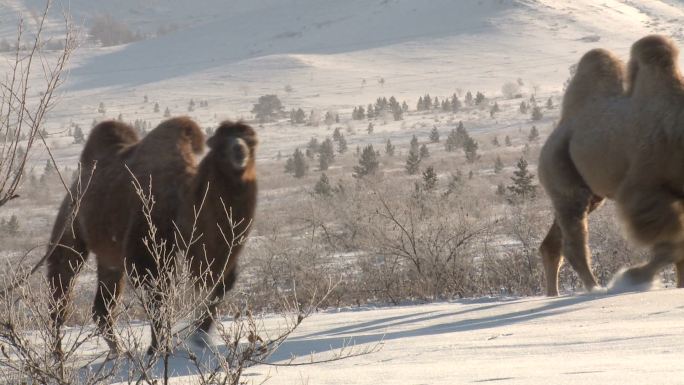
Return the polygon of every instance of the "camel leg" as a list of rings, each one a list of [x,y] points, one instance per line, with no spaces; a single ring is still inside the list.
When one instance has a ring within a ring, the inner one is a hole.
[[[553,223],[542,243],[540,247],[540,252],[545,273],[546,283],[546,296],[558,296],[558,276],[562,258],[561,252],[562,250],[562,232],[556,220],[554,219]]]
[[[589,265],[590,254],[587,245],[587,234],[586,216],[599,207],[604,199],[593,194],[589,199],[588,203],[582,204],[580,199],[580,204],[573,205],[575,211],[579,213],[579,220],[576,219],[564,220],[571,237],[585,245],[584,249],[575,246],[578,244],[572,245],[564,246],[564,242],[563,232],[557,218],[554,221],[540,247],[547,285],[547,296],[558,296],[558,275],[565,247],[576,251],[566,257],[573,267],[579,275],[588,291],[597,285],[596,280],[591,271]],[[581,213],[581,207],[585,206],[586,213]]]
[[[684,260],[679,262],[678,261],[675,265],[675,269],[677,278],[677,288],[684,288]]]
[[[676,262],[679,260],[677,247],[675,244],[668,242],[664,242],[653,246],[652,255],[649,261],[640,265],[628,269],[622,274],[627,282],[632,285],[640,285],[647,284],[653,281],[658,272],[668,265]],[[684,261],[679,261],[678,267]],[[678,278],[678,283],[681,282]]]
[[[93,306],[93,318],[99,328],[109,347],[112,352],[117,353],[121,350],[114,331],[114,319],[113,314],[116,309],[118,299],[122,293],[124,285],[124,278],[125,276],[123,266],[110,265],[106,265],[98,263],[98,286],[96,295]]]
[[[587,217],[592,204],[593,197],[588,193],[582,194],[569,204],[561,205],[556,209],[557,214],[556,217],[562,233],[562,254],[577,273],[582,281],[586,290],[590,291],[599,285],[590,268],[590,260],[591,256],[588,244],[588,240]]]
[[[199,333],[193,338],[200,339],[209,334],[215,320],[217,319],[218,307],[226,293],[232,289],[237,278],[237,271],[233,267],[225,276],[214,288],[208,298],[208,304],[200,317],[198,317],[197,329]]]
[[[78,228],[78,223],[72,222],[68,202],[65,198],[60,208],[52,233],[49,254],[46,259],[47,267],[47,279],[52,296],[50,315],[58,337],[54,349],[55,354],[62,355],[61,340],[59,332],[67,317],[71,300],[71,293],[75,278],[88,256],[88,250],[85,242]]]

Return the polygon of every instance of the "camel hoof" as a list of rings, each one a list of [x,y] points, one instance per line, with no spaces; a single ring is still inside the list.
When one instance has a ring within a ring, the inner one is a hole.
[[[189,337],[188,341],[192,348],[202,350],[216,351],[216,345],[213,338],[210,335],[203,331],[198,331]]]
[[[657,286],[654,277],[647,276],[641,272],[638,268],[631,268],[629,269],[622,269],[616,273],[608,286],[607,292],[610,294],[617,294],[622,293],[647,291],[652,289]]]

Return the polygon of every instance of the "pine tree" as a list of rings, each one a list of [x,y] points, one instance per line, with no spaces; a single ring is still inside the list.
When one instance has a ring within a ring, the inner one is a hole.
[[[363,150],[359,159],[359,165],[355,166],[354,167],[353,177],[357,178],[361,178],[368,175],[373,175],[378,171],[379,167],[379,162],[377,153],[371,144],[368,144]]]
[[[167,106],[166,108],[163,116],[167,118],[171,116],[171,113],[169,108]]]
[[[429,94],[426,94],[423,98],[423,109],[426,110],[430,110],[432,107],[432,100]]]
[[[497,147],[500,147],[500,143],[498,139],[498,136],[494,136],[494,138],[492,140],[492,144]]]
[[[155,102],[153,111],[155,112],[153,113],[159,113],[160,109],[159,103],[157,102]]]
[[[539,132],[537,128],[533,125],[529,132],[528,139],[529,142],[535,142],[539,140]]]
[[[551,97],[549,97],[546,104],[546,108],[549,109],[553,109],[554,105]]]
[[[188,108],[188,112],[193,112],[195,108],[196,104],[194,100],[194,99],[191,98],[189,102]]]
[[[468,137],[465,142],[463,147],[467,162],[472,163],[476,161],[479,157],[477,153],[478,148],[478,144],[475,140],[468,136]]]
[[[496,113],[500,112],[500,110],[499,106],[497,102],[496,101],[492,107],[491,106],[490,113],[490,117],[492,117],[493,118]]]
[[[504,165],[500,157],[500,156],[497,155],[497,156],[494,163],[494,173],[499,174],[502,170],[503,172]]]
[[[467,91],[465,98],[465,102],[466,106],[472,106],[473,104],[473,97],[471,92],[469,91]]]
[[[484,94],[478,91],[476,94],[475,101],[475,105],[481,105],[485,102],[486,98]]]
[[[19,229],[19,224],[17,216],[13,214],[5,225],[8,235],[15,235],[18,233]]]
[[[374,126],[372,122],[369,122],[368,126],[367,127],[367,131],[369,135],[373,134],[374,130]]]
[[[319,147],[318,156],[319,154],[319,170],[323,171],[327,170],[329,166],[334,160],[334,149],[332,139],[326,138]]]
[[[436,126],[434,126],[430,133],[429,138],[431,143],[438,143],[440,140],[439,132]]]
[[[343,154],[347,151],[348,148],[346,139],[345,138],[341,133],[337,141],[338,147],[337,146],[338,153]]]
[[[367,108],[366,112],[367,111],[366,115],[368,120],[373,119],[376,115],[372,104],[368,104]]]
[[[391,157],[394,156],[395,152],[395,146],[392,144],[390,139],[388,138],[386,142],[385,151],[386,154]]]
[[[336,127],[333,132],[333,133],[332,137],[334,141],[338,141],[342,135],[342,134],[339,127]]]
[[[332,187],[330,183],[329,179],[325,173],[322,173],[320,178],[317,182],[314,187],[314,193],[318,195],[327,196],[331,196],[333,191]]]
[[[421,159],[425,159],[430,157],[429,150],[426,144],[422,144],[419,151],[419,155]]]
[[[537,121],[543,118],[543,114],[541,108],[538,106],[534,106],[532,109],[531,118],[533,121]]]
[[[296,178],[300,178],[304,176],[308,170],[308,165],[306,161],[305,157],[301,150],[297,148],[293,155],[293,173]]]
[[[528,171],[528,163],[522,156],[518,161],[516,167],[517,168],[514,172],[514,176],[512,178],[513,184],[507,187],[508,189],[515,197],[525,199],[530,198],[534,198],[536,190],[536,187],[533,183],[534,175]]]
[[[519,112],[523,114],[527,114],[529,110],[528,104],[524,101],[521,101],[519,108]]]
[[[104,103],[102,102],[100,102],[98,108],[98,113],[100,113],[104,115],[106,113],[106,109]]]
[[[457,95],[454,93],[451,100],[451,110],[454,114],[455,113],[459,111],[461,107],[461,103]]]
[[[433,166],[428,166],[422,175],[423,179],[423,186],[424,190],[430,192],[434,190],[437,186],[438,178]]]
[[[507,134],[505,137],[505,145],[508,147],[512,146],[512,142],[509,136]]]
[[[421,159],[417,151],[409,151],[408,157],[407,158],[405,167],[406,171],[409,175],[413,175],[417,173],[419,170]]]
[[[315,154],[319,153],[320,145],[316,137],[312,137],[308,143],[306,149],[306,156],[309,158],[314,158]]]
[[[415,134],[414,134],[410,142],[410,146],[409,151],[411,152],[415,152],[417,155],[419,152],[419,145],[418,140]]]
[[[82,130],[79,125],[76,125],[74,129],[73,135],[74,139],[74,143],[79,144],[84,143],[85,141],[84,135]]]

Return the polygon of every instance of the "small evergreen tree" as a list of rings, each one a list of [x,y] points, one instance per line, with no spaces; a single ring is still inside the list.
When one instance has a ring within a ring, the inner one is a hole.
[[[341,127],[336,127],[333,132],[333,133],[332,137],[333,141],[338,141],[342,135],[340,128]]]
[[[100,102],[98,108],[98,113],[103,114],[103,116],[106,112],[106,109],[104,103],[102,102]]]
[[[451,111],[454,113],[458,112],[461,108],[461,103],[457,95],[454,93],[451,100]]]
[[[319,153],[320,145],[316,137],[312,137],[308,143],[307,145],[306,152],[306,156],[309,158],[314,158],[315,154]]]
[[[465,102],[466,106],[472,106],[473,104],[473,97],[471,92],[469,91],[467,91],[465,98]]]
[[[338,153],[343,154],[347,151],[348,147],[347,142],[345,138],[341,133],[337,142],[338,146],[337,147]]]
[[[374,126],[372,122],[369,122],[367,129],[368,135],[373,134],[374,130]]]
[[[331,196],[333,191],[332,187],[330,183],[329,179],[325,173],[322,173],[321,176],[317,182],[314,187],[314,193],[318,195],[325,196]]]
[[[539,140],[539,132],[537,128],[533,125],[529,132],[528,139],[529,142],[535,142]]]
[[[392,144],[390,139],[388,138],[386,142],[385,151],[386,155],[390,156],[390,157],[394,156],[395,152],[395,146]]]
[[[157,102],[155,102],[154,107],[153,109],[154,113],[159,113],[160,109],[159,103]]]
[[[417,138],[415,134],[414,134],[410,142],[410,146],[409,151],[418,154],[419,152],[419,143]]]
[[[417,151],[409,151],[408,157],[407,158],[405,167],[406,171],[409,175],[414,175],[419,171],[421,159]]]
[[[553,109],[554,105],[551,97],[549,97],[546,104],[546,108],[549,109]]]
[[[500,157],[500,156],[497,155],[497,156],[494,163],[494,173],[498,174],[502,172],[500,171],[503,171],[504,165]]]
[[[17,235],[17,234],[19,230],[19,222],[17,217],[14,213],[7,222],[5,226],[8,235]]]
[[[490,113],[490,117],[494,117],[496,113],[500,112],[500,110],[499,106],[497,102],[496,101],[492,107],[491,106]]]
[[[529,110],[529,106],[528,105],[525,101],[521,101],[519,108],[519,112],[522,114],[527,114]]]
[[[430,133],[429,138],[431,143],[438,143],[440,140],[439,132],[436,126],[434,126]]]
[[[494,136],[494,138],[492,140],[492,144],[497,147],[500,147],[500,143],[498,139],[498,136]]]
[[[379,168],[379,164],[378,155],[371,144],[368,144],[363,150],[359,159],[359,163],[356,167],[355,165],[353,175],[356,178],[361,178],[368,175],[372,175],[376,173]]]
[[[509,136],[507,134],[505,137],[505,145],[508,147],[512,146],[512,142]]]
[[[422,175],[423,179],[423,187],[425,191],[430,192],[434,190],[437,186],[438,178],[433,166],[428,166]]]
[[[430,157],[429,150],[426,144],[422,144],[419,151],[419,155],[421,159],[425,159]]]
[[[78,125],[76,125],[74,129],[73,135],[74,139],[74,143],[79,144],[84,143],[85,141],[84,135],[82,130],[80,126]]]
[[[329,166],[334,160],[334,149],[332,140],[328,138],[321,143],[319,150],[319,169],[323,171],[327,170]]]
[[[540,107],[538,106],[534,106],[532,109],[531,118],[533,121],[537,121],[543,118],[543,114]]]
[[[305,157],[301,150],[297,148],[293,155],[293,173],[296,178],[301,178],[307,173],[308,169],[308,165],[306,161]]]
[[[478,91],[476,94],[475,101],[475,105],[483,105],[486,99],[485,95],[482,93]]]
[[[522,156],[518,161],[512,178],[513,184],[508,186],[508,190],[514,195],[514,197],[523,199],[534,198],[536,190],[536,187],[533,183],[534,175],[528,171],[528,163]]]
[[[163,116],[167,118],[171,116],[170,108],[166,107],[165,111],[163,115]]]
[[[479,157],[477,153],[478,148],[478,144],[475,140],[470,137],[468,137],[463,147],[467,162],[472,163],[476,161]]]

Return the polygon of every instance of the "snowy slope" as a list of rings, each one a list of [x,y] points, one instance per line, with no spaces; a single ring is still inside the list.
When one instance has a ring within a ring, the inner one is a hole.
[[[374,309],[323,312],[310,317],[270,360],[280,363],[294,355],[308,359],[310,352],[316,360],[329,358],[333,350],[345,344],[355,344],[360,349],[381,343],[381,350],[367,355],[328,363],[287,368],[263,366],[251,368],[243,378],[259,383],[266,375],[273,376],[269,383],[282,384],[450,384],[490,383],[513,384],[624,384],[684,384],[684,351],[684,310],[683,291],[673,289],[613,296],[587,296],[498,300],[484,300]],[[192,374],[182,360],[175,359],[175,377],[178,384],[192,383]]]
[[[684,4],[676,1],[582,0],[571,2],[556,0],[484,0],[474,1],[348,0],[237,0],[233,1],[201,0],[193,2],[128,0],[120,2],[73,0],[63,2],[86,29],[93,16],[107,12],[136,30],[153,31],[159,26],[174,23],[180,27],[176,32],[121,46],[104,48],[84,43],[71,64],[70,74],[59,105],[49,116],[48,127],[58,137],[72,121],[88,130],[93,119],[114,118],[120,114],[127,120],[143,119],[157,125],[166,106],[173,115],[187,113],[189,99],[209,101],[210,108],[189,113],[206,127],[226,118],[251,118],[250,109],[260,95],[275,93],[282,99],[286,109],[297,108],[338,111],[346,121],[353,106],[370,103],[380,96],[393,96],[414,108],[418,97],[426,93],[442,97],[471,90],[484,92],[490,97],[500,96],[503,83],[521,79],[523,95],[559,96],[569,68],[585,51],[598,46],[612,49],[624,59],[632,42],[648,33],[665,33],[681,41]],[[262,149],[259,155],[273,157],[278,151],[289,152],[313,135],[327,135],[324,127],[302,133],[269,128],[260,130]],[[0,3],[0,37],[13,37],[12,20],[37,8],[41,0],[11,1]],[[67,163],[74,162],[78,151],[67,148],[56,152]],[[58,1],[50,27],[52,31],[60,26]],[[389,124],[386,131],[390,134],[403,128],[400,124]],[[108,107],[105,114],[96,113],[100,101]],[[153,112],[154,103],[159,102],[162,112]],[[147,105],[141,101],[146,94],[149,98]],[[286,85],[293,87],[291,92],[284,91]],[[502,128],[493,124],[490,131]]]

